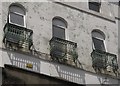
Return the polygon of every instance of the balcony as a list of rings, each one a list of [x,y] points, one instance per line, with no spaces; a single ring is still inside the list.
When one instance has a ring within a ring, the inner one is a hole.
[[[76,51],[77,45],[78,44],[67,40],[66,40],[54,37],[50,40],[50,54],[53,60],[58,60],[56,61],[62,62],[70,60],[74,62],[75,62],[78,57],[78,55]]]
[[[109,69],[110,71],[112,68],[113,71],[117,71],[118,68],[117,59],[116,55],[106,52],[97,50],[93,50],[92,54],[91,52],[92,57],[93,67],[105,69]]]
[[[11,47],[13,49],[21,49],[24,50],[22,49],[29,50],[33,43],[32,41],[32,37],[33,31],[29,29],[12,24],[8,23],[7,23],[4,28],[4,37],[3,41],[5,45],[5,46],[10,48]]]

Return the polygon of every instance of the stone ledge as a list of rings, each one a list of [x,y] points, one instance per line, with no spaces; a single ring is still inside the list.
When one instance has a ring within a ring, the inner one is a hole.
[[[89,14],[103,19],[107,20],[111,22],[115,22],[115,18],[113,17],[108,16],[101,13],[98,13],[91,10],[80,7],[76,6],[72,6],[72,5],[66,2],[54,2],[54,3],[62,5],[76,10]]]
[[[7,51],[18,53],[30,56],[31,57],[40,59],[45,61],[49,63],[52,63],[59,64],[73,68],[82,70],[88,72],[95,74],[101,75],[105,75],[105,76],[113,78],[117,78],[120,79],[120,77],[115,75],[113,72],[107,72],[106,74],[105,70],[101,70],[103,71],[100,73],[96,72],[92,66],[84,64],[85,63],[81,63],[81,64],[79,67],[78,65],[76,66],[72,64],[62,63],[57,62],[50,59],[51,58],[49,54],[44,54],[46,53],[39,52],[39,55],[33,55],[32,53],[28,53],[17,51],[10,50],[3,48],[2,49],[2,50]],[[118,70],[119,72],[120,74],[120,69]]]

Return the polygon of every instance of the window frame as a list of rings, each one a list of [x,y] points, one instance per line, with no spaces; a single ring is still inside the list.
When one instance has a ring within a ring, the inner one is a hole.
[[[66,28],[60,25],[54,25],[54,24],[52,25],[62,29],[64,29]]]
[[[64,40],[67,40],[68,38],[66,33],[67,31],[66,32],[67,28],[67,24],[68,25],[66,21],[67,20],[62,19],[64,18],[58,17],[54,17],[52,21],[52,35],[53,33],[54,34],[53,30],[53,26],[60,28],[58,29],[63,29],[64,31],[65,36]],[[65,27],[61,25],[57,24],[55,24],[53,23],[54,19],[57,19],[65,23]],[[53,35],[51,36],[54,37]]]
[[[88,4],[89,10],[93,10],[92,11],[100,13],[101,11],[101,1],[100,3],[98,2],[90,2],[89,0]],[[98,6],[99,9],[97,9],[98,11],[95,10],[90,8],[90,4],[93,5]]]
[[[66,38],[66,34],[65,27],[63,27],[59,25],[53,25],[53,27],[57,27],[58,30],[58,28],[64,30],[64,36],[65,34],[64,41]],[[54,30],[53,33],[51,34],[54,34]],[[60,39],[62,39],[61,37]],[[52,27],[52,29],[53,29],[53,28]],[[54,38],[54,35],[53,36]],[[58,36],[58,38],[59,38],[59,37]]]
[[[105,39],[104,39],[97,37],[93,37],[92,35],[92,46],[93,50],[97,50],[95,49],[95,45],[93,41],[93,38],[97,39],[101,41],[103,41],[104,46],[105,50],[106,53],[107,51],[106,43]],[[97,31],[95,32],[99,32],[99,33],[101,32]],[[93,31],[94,31],[94,30],[93,29]]]
[[[26,25],[26,13],[24,14],[16,12],[11,12],[10,10],[10,6],[9,9],[9,15],[8,13],[9,20],[8,18],[9,22],[9,23],[22,27],[24,27],[25,29]],[[11,22],[11,16],[10,18],[11,13],[15,14],[16,15],[22,16],[23,18],[24,25],[22,25],[15,23]],[[15,4],[17,6],[23,10],[24,12],[25,10],[19,6]],[[13,6],[15,5],[10,5]]]

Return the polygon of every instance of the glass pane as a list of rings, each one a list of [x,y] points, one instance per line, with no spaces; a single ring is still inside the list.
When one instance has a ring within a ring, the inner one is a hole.
[[[106,51],[105,50],[105,48],[103,40],[98,39],[93,37],[92,39],[93,39],[94,46],[96,50]]]
[[[89,9],[91,10],[95,10],[93,11],[99,12],[100,9],[100,5],[98,3],[94,2],[89,2]]]
[[[16,12],[22,14],[26,15],[25,14],[25,11],[21,8],[18,6],[17,6],[14,5],[10,7],[10,12]]]
[[[61,26],[66,28],[68,26],[66,24],[63,20],[56,18],[54,19],[53,20],[53,25],[57,26]]]
[[[65,29],[58,27],[53,25],[53,37],[62,38],[60,39],[65,39]]]
[[[24,26],[24,16],[13,13],[10,13],[10,22],[20,25]]]
[[[92,37],[97,38],[95,37],[100,38],[105,40],[105,38],[104,34],[101,33],[103,32],[94,31],[92,33]]]

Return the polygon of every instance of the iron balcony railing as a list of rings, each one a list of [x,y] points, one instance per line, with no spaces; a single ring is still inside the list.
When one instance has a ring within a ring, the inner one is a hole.
[[[113,54],[106,52],[98,50],[93,50],[92,54],[91,52],[92,57],[93,67],[101,68],[106,69],[107,67],[111,67],[113,70],[117,70],[118,68],[117,60],[117,56]]]
[[[75,61],[78,57],[78,55],[76,51],[77,45],[78,44],[67,40],[66,40],[55,37],[53,37],[50,41],[50,54],[52,58],[58,60],[58,61],[69,60],[69,59],[75,62]]]
[[[32,37],[33,31],[29,29],[19,26],[13,24],[7,23],[4,28],[4,37],[3,41],[6,45],[8,42],[10,43],[18,45],[16,46],[21,48],[24,47],[22,48],[28,47],[29,49],[32,45],[33,44],[32,40]]]

